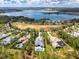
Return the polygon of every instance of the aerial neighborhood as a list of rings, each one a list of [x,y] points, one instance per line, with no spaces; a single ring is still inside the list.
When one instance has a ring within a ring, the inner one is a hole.
[[[26,17],[20,16],[0,16],[0,50],[1,48],[0,53],[0,59],[2,58],[4,59],[8,58],[9,59],[13,59],[11,58],[16,59],[70,59],[68,58],[73,59],[79,59],[79,19],[71,20],[66,20],[58,21],[60,20],[56,21],[58,20],[55,21],[43,18],[38,20]]]

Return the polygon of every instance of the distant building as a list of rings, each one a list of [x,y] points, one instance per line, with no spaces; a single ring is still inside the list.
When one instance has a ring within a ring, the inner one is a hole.
[[[5,27],[7,31],[10,31],[11,29],[11,24],[8,22],[6,25],[5,23]]]
[[[74,37],[79,37],[79,32],[72,32],[71,35],[76,36]]]

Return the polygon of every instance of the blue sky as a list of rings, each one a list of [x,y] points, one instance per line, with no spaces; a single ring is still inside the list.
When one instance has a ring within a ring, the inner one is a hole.
[[[0,7],[79,7],[79,0],[0,0]]]

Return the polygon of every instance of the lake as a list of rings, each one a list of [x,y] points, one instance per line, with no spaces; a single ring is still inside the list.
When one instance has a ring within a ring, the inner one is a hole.
[[[75,15],[63,14],[54,14],[56,13],[51,14],[41,13],[46,10],[24,10],[25,11],[16,12],[12,12],[4,13],[0,13],[0,15],[4,15],[13,16],[23,16],[36,19],[39,20],[37,19],[46,18],[52,20],[70,20],[75,18],[79,18],[79,16]],[[48,11],[48,12],[49,12],[50,11]],[[46,11],[46,12],[47,12],[47,11]]]

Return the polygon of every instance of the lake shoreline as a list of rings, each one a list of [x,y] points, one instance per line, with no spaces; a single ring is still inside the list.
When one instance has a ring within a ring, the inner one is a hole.
[[[37,20],[39,20],[39,19],[46,18],[46,19],[50,19],[50,20],[71,20],[71,19],[79,18],[79,16],[78,15],[73,15],[73,13],[70,12],[70,13],[68,12],[68,13],[67,12],[65,13],[64,12],[57,12],[55,13],[53,12],[53,15],[52,12],[51,13],[49,13],[50,11],[47,12],[47,11],[43,11],[43,10],[25,10],[20,12],[10,12],[10,13],[2,13],[0,14],[2,16],[6,15],[6,16],[24,16],[24,17],[32,18]],[[44,14],[43,12],[45,12]],[[68,13],[69,13],[69,14]],[[78,14],[78,13],[77,13]]]

